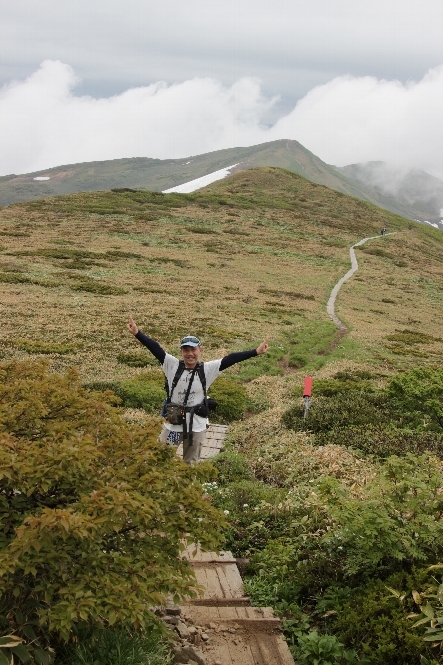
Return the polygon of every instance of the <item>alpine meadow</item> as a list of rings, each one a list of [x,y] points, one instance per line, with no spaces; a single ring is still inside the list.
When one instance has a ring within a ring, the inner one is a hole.
[[[0,664],[13,662],[65,665],[102,663],[92,647],[118,635],[138,645],[141,656],[126,663],[170,663],[169,637],[152,610],[172,595],[177,601],[199,593],[190,566],[181,556],[186,542],[226,549],[244,561],[243,583],[253,603],[272,607],[282,619],[285,635],[296,663],[316,664],[433,665],[443,662],[443,308],[443,232],[415,222],[277,167],[263,167],[239,172],[192,194],[170,194],[125,188],[40,199],[0,208],[1,345],[0,350],[0,518],[3,526],[0,553]],[[220,405],[212,420],[229,426],[225,451],[212,460],[189,468],[158,440],[165,380],[157,361],[125,330],[130,314],[145,333],[157,339],[168,352],[177,356],[180,338],[191,333],[202,340],[205,361],[255,347],[269,336],[269,353],[228,369],[209,391]],[[334,285],[350,269],[349,248],[364,238],[372,238],[355,250],[359,268],[339,291],[334,311],[347,328],[340,331],[327,315],[326,304]],[[306,375],[313,376],[313,399],[304,418],[303,383]]]

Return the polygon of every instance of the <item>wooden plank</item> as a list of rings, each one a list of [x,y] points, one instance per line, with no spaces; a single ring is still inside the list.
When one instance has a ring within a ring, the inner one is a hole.
[[[250,645],[253,657],[254,665],[267,665],[271,663],[282,665],[284,664],[293,665],[292,657],[288,648],[287,653],[292,661],[288,661],[285,654],[281,652],[275,635],[270,635],[267,633],[258,632],[254,634],[254,638]]]
[[[201,450],[200,459],[206,460],[214,457],[219,454],[220,450],[217,448],[204,448]]]
[[[221,586],[219,577],[215,568],[207,567],[205,570],[207,581],[206,591],[203,595],[204,598],[215,598],[219,597],[226,598],[225,590]]]
[[[218,566],[217,571],[220,581],[221,587],[227,590],[224,597],[229,597],[233,598],[238,597],[243,597],[244,595],[243,583],[236,564],[229,564],[231,565]]]
[[[200,545],[190,544],[184,551],[182,555],[188,559],[191,563],[198,562],[210,562],[231,563],[235,563],[236,560],[229,551],[220,551],[220,553],[210,552],[203,552]]]

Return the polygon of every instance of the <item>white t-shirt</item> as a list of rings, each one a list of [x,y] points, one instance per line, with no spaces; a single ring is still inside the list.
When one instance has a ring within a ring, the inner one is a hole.
[[[179,404],[183,404],[192,373],[192,369],[185,368],[171,396],[171,402]],[[194,406],[202,403],[204,399],[204,391],[197,371],[196,370],[186,406]],[[206,389],[208,390],[210,386],[221,373],[220,370],[221,359],[203,363],[206,380]],[[179,360],[170,354],[166,353],[165,359],[162,368],[166,376],[170,388],[179,365]],[[197,432],[206,430],[208,419],[194,414],[192,431]],[[183,425],[173,425],[166,422],[165,426],[169,431],[183,431]],[[186,416],[188,429],[189,425],[190,414],[187,412]]]

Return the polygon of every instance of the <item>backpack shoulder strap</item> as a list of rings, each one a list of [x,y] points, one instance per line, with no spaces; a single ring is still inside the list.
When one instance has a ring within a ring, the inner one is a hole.
[[[167,401],[170,402],[174,390],[177,385],[180,378],[184,371],[185,367],[184,361],[180,359],[179,364],[172,382],[170,389],[167,380],[166,381],[165,386],[167,394]]]
[[[206,378],[204,368],[204,363],[198,363],[197,368],[198,373],[203,389],[204,395],[205,400],[207,396],[206,391]]]

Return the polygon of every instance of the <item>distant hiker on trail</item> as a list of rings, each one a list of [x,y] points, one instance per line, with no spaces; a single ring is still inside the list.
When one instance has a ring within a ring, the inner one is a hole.
[[[126,327],[155,357],[160,363],[166,378],[168,390],[168,397],[166,405],[166,420],[159,438],[164,443],[176,444],[183,443],[183,461],[191,465],[199,461],[201,448],[205,441],[210,407],[206,393],[210,386],[222,371],[235,364],[267,352],[269,348],[266,338],[256,349],[232,353],[221,359],[205,362],[200,362],[203,351],[199,338],[191,335],[185,336],[181,341],[180,346],[181,360],[167,353],[156,340],[149,337],[139,330],[131,316]]]
[[[383,236],[385,235],[387,230],[386,227],[383,227],[381,230],[381,235]]]

